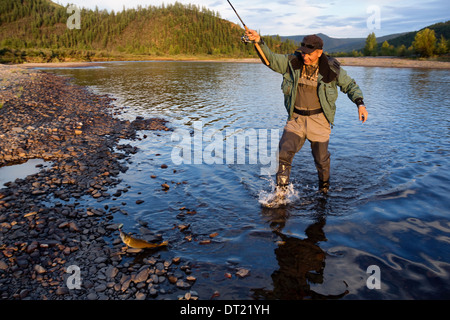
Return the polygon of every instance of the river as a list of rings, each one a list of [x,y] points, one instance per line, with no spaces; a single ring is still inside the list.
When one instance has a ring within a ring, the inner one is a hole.
[[[133,120],[136,116],[165,118],[173,130],[168,132],[143,131],[139,140],[122,142],[139,147],[139,152],[126,160],[129,168],[116,188],[126,192],[100,203],[87,199],[97,206],[121,207],[128,215],[117,212],[115,218],[128,231],[139,235],[142,224],[169,241],[169,248],[158,253],[165,258],[178,257],[191,261],[192,274],[197,279],[191,290],[196,291],[201,299],[405,299],[450,299],[450,216],[449,119],[447,114],[450,103],[450,74],[447,70],[344,67],[362,88],[369,115],[365,124],[359,123],[355,105],[340,91],[337,103],[337,113],[330,140],[331,166],[331,187],[328,196],[318,195],[316,171],[308,142],[295,157],[291,176],[293,193],[287,204],[276,208],[266,208],[261,203],[271,192],[274,180],[275,152],[286,118],[280,86],[282,77],[261,64],[208,62],[148,62],[104,62],[100,67],[53,69],[47,71],[71,77],[75,83],[91,88],[95,93],[113,95],[123,118]],[[159,300],[177,298],[169,293],[158,295]],[[166,190],[160,186],[164,183],[170,187]]]

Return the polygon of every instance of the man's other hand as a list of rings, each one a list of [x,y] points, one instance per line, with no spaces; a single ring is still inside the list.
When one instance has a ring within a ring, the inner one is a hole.
[[[363,122],[363,123],[367,121],[368,113],[365,106],[362,105],[358,107],[359,120]]]

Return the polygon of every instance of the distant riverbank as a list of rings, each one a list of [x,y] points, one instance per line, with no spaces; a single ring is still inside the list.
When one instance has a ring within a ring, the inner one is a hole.
[[[406,68],[418,68],[441,69],[450,69],[450,62],[426,60],[417,60],[394,57],[339,57],[338,59],[343,66],[381,67]],[[227,58],[207,59],[188,57],[181,58],[171,57],[160,57],[158,58],[150,59],[148,60],[163,61],[192,61],[215,62],[249,63],[260,63],[260,59],[254,58]],[[89,67],[102,65],[102,62],[92,61],[94,62],[61,62],[39,63],[26,63],[19,65],[28,68],[56,68],[67,67],[71,68],[78,67]]]
[[[403,58],[393,57],[340,57],[336,59],[338,59],[342,65],[347,66],[379,67],[404,68],[419,68],[442,69],[450,69],[450,62],[439,61],[425,60],[416,60]]]
[[[81,67],[79,68],[100,66],[104,63],[112,62],[114,61],[99,61],[85,62],[82,61],[78,62],[59,62],[37,63],[27,63],[14,65],[27,68],[74,68]],[[191,58],[155,58],[157,59],[141,60],[135,60],[138,61],[182,61],[205,62],[223,62],[246,63],[260,63],[260,59],[248,58],[244,58],[240,59],[236,58],[205,59]],[[116,60],[119,61],[136,61],[134,60]]]

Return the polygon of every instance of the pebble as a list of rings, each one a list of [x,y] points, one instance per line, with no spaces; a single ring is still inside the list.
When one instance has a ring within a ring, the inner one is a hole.
[[[106,262],[108,259],[107,257],[101,256],[97,258],[94,261],[95,264],[98,264]]]
[[[170,283],[175,284],[177,283],[178,279],[178,278],[172,275],[173,276],[169,276],[168,279]]]
[[[152,282],[152,283],[156,284],[159,283],[159,278],[156,274],[152,274],[150,277],[150,278]]]
[[[170,187],[167,183],[164,183],[160,186],[162,186],[163,190],[167,191],[168,189],[169,191]]]
[[[6,270],[8,269],[8,265],[2,260],[0,260],[0,270]]]
[[[34,268],[35,271],[39,274],[45,273],[46,271],[46,269],[40,265],[35,265]]]
[[[136,283],[143,282],[147,280],[148,276],[150,271],[149,268],[145,268],[137,274],[133,281]]]
[[[92,292],[88,294],[87,297],[88,300],[97,300],[98,298],[97,294]]]
[[[176,283],[176,286],[181,289],[187,289],[191,287],[191,284],[182,280],[178,280]]]
[[[146,294],[141,292],[137,292],[136,295],[136,300],[145,300],[146,296]]]
[[[106,277],[109,279],[115,278],[115,277],[118,273],[119,272],[118,268],[113,266],[109,266],[105,273]]]
[[[102,292],[106,290],[107,289],[106,284],[103,283],[95,287],[95,291],[98,292]]]
[[[250,270],[244,268],[240,268],[236,271],[236,275],[242,278],[243,278],[250,275]]]
[[[158,295],[158,291],[154,288],[151,288],[149,291],[149,295],[152,297],[156,297]]]
[[[57,291],[56,289],[56,294],[59,295],[64,295],[69,293],[69,289],[66,287],[58,287]]]

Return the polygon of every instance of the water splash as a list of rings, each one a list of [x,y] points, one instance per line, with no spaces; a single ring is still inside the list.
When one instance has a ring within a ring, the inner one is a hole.
[[[294,186],[291,182],[287,187],[283,188],[278,187],[271,179],[271,191],[269,192],[262,189],[259,194],[259,198],[258,202],[263,206],[269,208],[277,208],[281,206],[284,206],[288,204],[293,203],[300,198],[299,191],[294,189]]]

